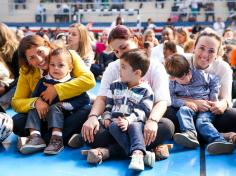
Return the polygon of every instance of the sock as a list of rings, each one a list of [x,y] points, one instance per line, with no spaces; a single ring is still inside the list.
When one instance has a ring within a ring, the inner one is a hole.
[[[30,135],[37,134],[41,136],[41,133],[39,131],[35,130],[34,130],[30,132]]]
[[[61,136],[62,136],[62,132],[56,131],[54,131],[53,130],[52,135]]]

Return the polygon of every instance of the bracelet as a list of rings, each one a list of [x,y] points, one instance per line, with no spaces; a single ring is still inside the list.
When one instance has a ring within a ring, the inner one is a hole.
[[[99,116],[96,114],[90,114],[88,117],[88,118],[94,116],[98,118]]]
[[[159,122],[157,120],[150,118],[148,120],[155,122],[158,124]]]

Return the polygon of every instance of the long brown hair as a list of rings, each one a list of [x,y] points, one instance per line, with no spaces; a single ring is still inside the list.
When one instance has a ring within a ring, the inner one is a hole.
[[[91,45],[91,41],[89,32],[85,26],[83,24],[79,23],[75,23],[70,26],[71,27],[76,28],[78,30],[79,38],[78,46],[79,46],[77,50],[76,50],[82,59],[85,59],[89,57],[91,53],[92,52],[93,52]]]
[[[54,48],[48,41],[41,37],[37,35],[30,35],[25,37],[21,40],[21,41],[19,45],[18,54],[19,64],[24,73],[26,74],[30,72],[35,70],[35,68],[29,64],[26,55],[26,50],[31,49],[33,47],[45,46],[50,48],[52,49]]]
[[[12,62],[12,57],[18,46],[18,42],[14,33],[8,26],[3,23],[0,23],[0,51],[2,58],[5,62]]]

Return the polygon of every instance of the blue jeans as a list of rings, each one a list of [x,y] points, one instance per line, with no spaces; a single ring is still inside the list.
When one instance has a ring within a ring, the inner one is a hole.
[[[183,106],[178,110],[177,115],[180,127],[181,132],[190,131],[197,135],[196,129],[199,133],[207,143],[211,143],[217,141],[225,141],[224,139],[213,125],[214,124],[212,124],[215,119],[215,115],[212,113],[208,111],[209,112],[195,112],[190,108],[186,106]],[[196,119],[196,128],[195,128],[194,124],[194,120]]]
[[[114,137],[117,142],[123,149],[127,155],[128,157],[133,151],[138,150],[144,151],[143,152],[145,155],[146,153],[146,148],[145,146],[143,133],[144,123],[142,122],[134,122],[129,125],[127,131],[123,132],[118,125],[114,122],[112,122],[109,127],[109,131],[113,137]]]

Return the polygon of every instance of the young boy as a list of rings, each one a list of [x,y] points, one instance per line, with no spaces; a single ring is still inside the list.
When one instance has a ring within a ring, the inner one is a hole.
[[[199,143],[197,139],[197,130],[203,138],[208,144],[207,147],[207,151],[211,154],[216,154],[231,153],[234,148],[233,144],[226,141],[220,133],[215,128],[212,123],[215,119],[215,115],[209,111],[203,112],[199,112],[197,106],[194,102],[184,101],[187,99],[196,99],[210,101],[218,101],[218,97],[220,85],[218,77],[214,75],[206,73],[202,70],[192,69],[191,70],[190,65],[184,56],[176,54],[174,54],[166,61],[165,65],[167,72],[170,76],[170,91],[172,102],[172,106],[179,108],[177,115],[180,126],[181,133],[176,133],[174,136],[174,141],[179,144],[185,147],[192,148],[199,146]],[[196,118],[196,128],[195,130],[194,121]]]
[[[46,106],[42,109],[45,115],[43,116],[38,113],[36,109],[29,110],[25,128],[30,131],[30,136],[25,144],[19,149],[21,153],[26,154],[33,153],[41,150],[45,147],[44,152],[46,154],[57,154],[64,149],[63,145],[62,132],[64,120],[64,113],[68,113],[90,103],[90,100],[86,92],[81,95],[59,102],[58,98],[55,98],[51,105]],[[47,75],[40,79],[33,93],[32,92],[32,97],[39,97],[40,99],[40,95],[46,88],[45,83],[54,84],[66,82],[72,79],[70,73],[72,70],[72,60],[70,52],[66,49],[62,48],[58,48],[52,51],[50,56],[49,67],[49,72]],[[44,141],[41,136],[41,123],[46,120],[48,124],[48,128],[52,130],[52,135],[49,143],[47,147]]]
[[[116,81],[110,85],[110,90],[107,95],[106,107],[102,118],[103,118],[102,124],[107,128],[108,128],[111,134],[122,148],[126,152],[127,156],[132,155],[132,158],[129,167],[130,169],[139,170],[144,170],[144,154],[150,160],[152,161],[150,166],[153,167],[155,160],[155,154],[147,151],[144,142],[143,134],[143,130],[144,124],[148,117],[153,106],[154,99],[154,95],[150,86],[146,83],[140,81],[147,71],[150,63],[149,59],[146,53],[139,49],[134,49],[125,53],[121,56],[120,65],[120,81]]]

